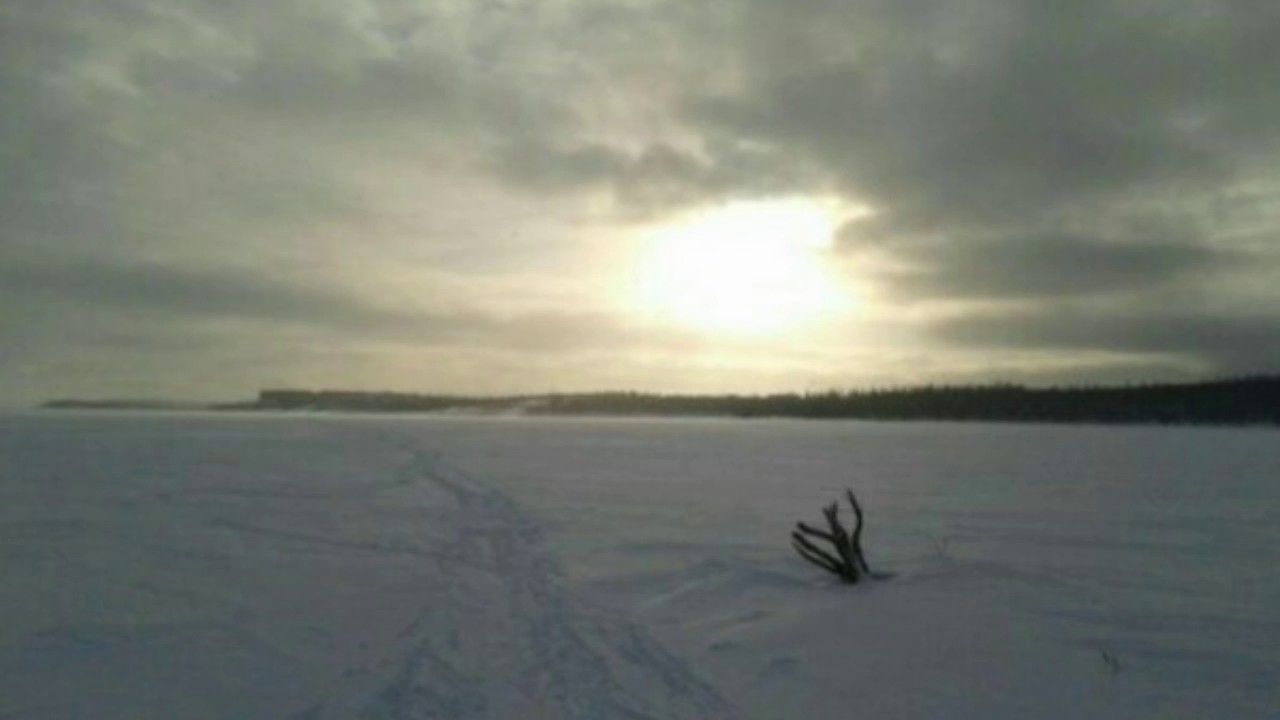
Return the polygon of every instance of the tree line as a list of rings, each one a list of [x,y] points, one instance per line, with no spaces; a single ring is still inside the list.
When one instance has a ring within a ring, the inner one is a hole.
[[[236,409],[395,412],[435,412],[453,410],[492,412],[514,411],[545,415],[616,415],[777,417],[829,419],[991,421],[1024,422],[1210,424],[1280,424],[1280,376],[1253,376],[1204,382],[1039,388],[1010,384],[974,385],[930,385],[908,388],[745,395],[676,395],[624,391],[496,397],[475,397],[385,392],[284,390],[263,390],[256,401],[222,406]]]

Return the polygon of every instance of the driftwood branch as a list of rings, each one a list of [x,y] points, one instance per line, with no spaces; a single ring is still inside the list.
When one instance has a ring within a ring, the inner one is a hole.
[[[872,575],[865,560],[861,546],[861,536],[864,523],[863,512],[852,491],[847,491],[846,495],[854,516],[854,524],[851,532],[840,523],[838,502],[834,502],[821,510],[827,522],[827,529],[819,529],[802,522],[797,523],[796,530],[792,532],[792,545],[800,556],[807,561],[838,576],[844,582],[852,584]],[[830,551],[821,547],[816,542],[823,542],[830,546]]]

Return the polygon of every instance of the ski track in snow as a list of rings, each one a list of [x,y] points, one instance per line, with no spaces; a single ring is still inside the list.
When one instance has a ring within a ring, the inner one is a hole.
[[[415,451],[396,482],[421,484],[425,490],[443,491],[453,505],[450,520],[452,535],[442,546],[421,554],[434,565],[433,584],[439,591],[403,631],[390,668],[380,668],[381,683],[368,696],[358,715],[369,720],[507,718],[590,719],[621,718],[677,720],[681,718],[732,719],[743,715],[638,626],[604,610],[585,604],[565,590],[556,561],[543,545],[541,528],[508,497],[423,452]],[[317,706],[295,716],[299,720],[331,717],[329,708]]]

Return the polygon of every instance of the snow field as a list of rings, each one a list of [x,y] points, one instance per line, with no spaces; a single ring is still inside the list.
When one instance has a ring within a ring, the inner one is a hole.
[[[1280,580],[1273,572],[1280,449],[1271,430],[782,422],[68,414],[0,416],[0,718],[800,718],[834,713],[897,718],[1269,718],[1280,708]],[[845,487],[854,487],[867,510],[866,550],[873,569],[896,573],[889,581],[844,588],[793,556],[785,538],[792,522],[811,519]]]

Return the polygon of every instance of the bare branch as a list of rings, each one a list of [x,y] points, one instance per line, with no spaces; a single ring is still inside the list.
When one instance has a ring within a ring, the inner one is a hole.
[[[843,577],[844,573],[838,561],[830,555],[805,540],[797,534],[793,534],[793,547],[806,560],[830,572]]]
[[[814,544],[806,538],[798,533],[792,533],[793,540],[810,552],[822,558],[837,568],[842,567],[841,560]]]
[[[828,532],[815,528],[803,522],[797,522],[797,529],[806,534],[834,544],[838,541],[836,537]]]
[[[824,508],[823,513],[828,522],[833,538],[830,542],[841,558],[841,565],[849,570],[856,581],[857,565],[850,550],[849,537],[844,527],[840,524],[838,516],[839,509],[837,503],[833,502],[832,504]]]
[[[852,491],[847,489],[846,493],[855,517],[855,523],[850,540],[850,549],[851,553],[856,560],[862,572],[866,574],[870,572],[862,553],[861,544],[861,535],[864,523],[864,519],[863,512]]]
[[[796,530],[791,533],[793,547],[803,559],[838,576],[846,583],[856,583],[863,577],[878,577],[871,574],[861,549],[861,536],[864,524],[863,510],[850,489],[846,494],[854,516],[852,532],[846,529],[840,521],[838,501],[822,508],[822,512],[827,523],[827,531],[801,522],[796,523]],[[815,540],[831,545],[831,551],[818,546]]]

